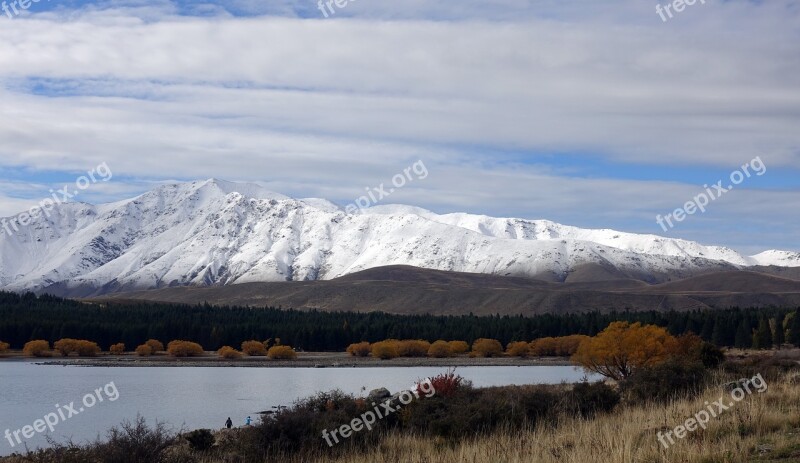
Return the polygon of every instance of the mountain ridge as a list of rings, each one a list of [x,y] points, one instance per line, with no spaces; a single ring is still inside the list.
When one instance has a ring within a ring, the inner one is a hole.
[[[800,281],[757,272],[743,271],[714,272],[672,282],[650,285],[637,280],[568,283],[556,283],[528,278],[440,271],[404,266],[390,266],[370,269],[323,281],[246,283],[232,286],[202,287],[185,286],[142,291],[116,293],[87,299],[95,303],[134,303],[138,301],[189,304],[207,303],[216,306],[280,307],[308,310],[371,312],[376,311],[405,315],[423,314],[460,315],[471,313],[478,315],[527,315],[590,311],[633,310],[685,310],[739,307],[800,306]]]
[[[565,281],[590,263],[608,275],[658,283],[710,272],[780,264],[782,268],[800,267],[800,253],[769,251],[753,256],[744,256],[727,247],[705,245],[690,241],[604,229],[588,230],[544,220],[503,218],[457,213],[440,215],[415,206],[379,205],[352,216],[330,201],[316,198],[296,199],[256,186],[211,179],[188,183],[165,184],[134,198],[96,206],[84,203],[68,203],[57,206],[49,217],[41,216],[15,233],[0,235],[0,288],[19,291],[26,290],[81,296],[186,285],[215,286],[256,282],[329,280],[369,268],[402,265],[438,270],[540,278],[552,281]],[[586,274],[580,278],[597,279]]]

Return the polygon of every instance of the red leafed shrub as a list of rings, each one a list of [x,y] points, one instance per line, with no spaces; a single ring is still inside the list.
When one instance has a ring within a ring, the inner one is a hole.
[[[451,397],[459,390],[464,380],[462,376],[455,374],[455,370],[451,369],[444,373],[436,376],[430,379],[430,383],[433,388],[436,396],[445,397]],[[417,391],[420,395],[425,393],[418,384]]]

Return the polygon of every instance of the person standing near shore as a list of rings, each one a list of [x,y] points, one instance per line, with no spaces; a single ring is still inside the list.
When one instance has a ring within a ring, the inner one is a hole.
[[[231,429],[233,424],[231,419],[229,416],[225,423],[225,425],[227,429]]]
[[[251,418],[249,415],[246,420],[246,425],[249,426],[251,425]]]

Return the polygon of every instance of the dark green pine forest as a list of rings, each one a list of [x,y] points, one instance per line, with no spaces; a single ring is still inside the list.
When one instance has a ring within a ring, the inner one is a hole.
[[[268,307],[263,308],[195,306],[143,302],[92,304],[45,295],[0,292],[0,339],[18,350],[29,340],[42,339],[52,342],[64,338],[86,339],[97,342],[104,349],[121,341],[131,348],[151,338],[167,342],[176,339],[198,342],[207,350],[215,350],[225,345],[238,346],[244,340],[280,338],[282,343],[307,351],[342,351],[351,343],[363,341],[375,342],[386,339],[463,340],[469,343],[479,338],[497,339],[505,345],[512,341],[529,341],[543,337],[577,334],[594,335],[614,321],[641,322],[665,327],[674,335],[692,332],[719,346],[770,348],[779,340],[800,346],[800,308],[738,308],[684,312],[628,311],[607,311],[591,310],[579,313],[538,315],[530,317],[514,316],[473,316],[394,315],[378,312],[368,313],[305,311]]]

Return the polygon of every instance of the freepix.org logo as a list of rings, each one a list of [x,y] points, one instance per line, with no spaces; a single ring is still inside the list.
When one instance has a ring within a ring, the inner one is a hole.
[[[29,9],[32,4],[38,3],[43,0],[11,0],[10,2],[4,1],[0,4],[0,8],[5,12],[9,19],[13,19],[17,16],[21,14],[22,11]]]
[[[50,189],[51,197],[43,199],[36,206],[9,219],[0,219],[0,226],[5,234],[12,235],[23,227],[30,225],[37,218],[42,215],[49,218],[52,212],[56,206],[67,202],[78,196],[80,192],[85,190],[99,181],[106,182],[113,178],[113,173],[107,164],[104,162],[94,168],[88,171],[86,175],[78,177],[74,184],[74,189],[69,184],[58,190]]]
[[[104,386],[97,388],[93,392],[85,394],[78,405],[73,401],[66,405],[55,404],[55,411],[47,414],[43,417],[34,421],[32,424],[26,425],[13,431],[10,429],[5,429],[5,437],[13,449],[17,445],[22,445],[24,440],[33,438],[38,433],[43,433],[48,430],[52,433],[58,425],[106,400],[113,402],[119,399],[119,391],[113,381]]]

